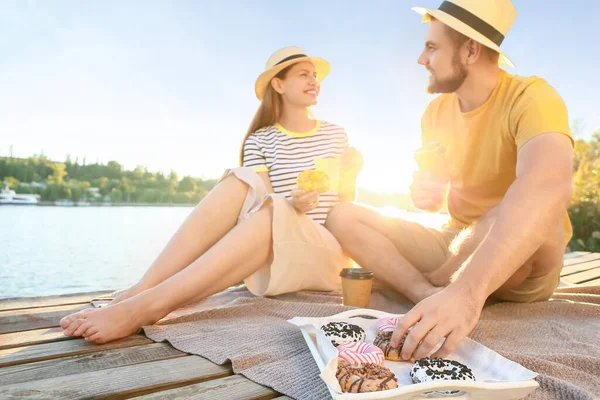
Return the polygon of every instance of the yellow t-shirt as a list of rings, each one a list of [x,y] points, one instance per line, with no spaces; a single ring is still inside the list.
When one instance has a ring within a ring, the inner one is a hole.
[[[516,178],[517,151],[529,140],[541,134],[552,132],[564,133],[573,141],[570,131],[566,106],[554,88],[541,78],[513,76],[501,69],[498,84],[487,101],[475,110],[464,113],[460,111],[458,99],[454,93],[441,95],[431,102],[422,119],[422,137],[424,146],[436,141],[445,147],[444,163],[450,180],[447,202],[452,227],[463,228],[473,223],[501,201],[510,186]],[[567,242],[572,234],[572,228],[567,214],[565,213],[565,230]]]

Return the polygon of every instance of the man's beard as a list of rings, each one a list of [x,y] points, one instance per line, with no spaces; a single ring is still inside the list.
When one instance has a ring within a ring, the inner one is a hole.
[[[455,72],[451,77],[446,78],[442,79],[437,79],[432,73],[431,79],[427,87],[427,93],[431,94],[442,93],[452,93],[456,91],[461,87],[468,75],[468,71],[460,62],[456,56],[453,59],[452,66]]]

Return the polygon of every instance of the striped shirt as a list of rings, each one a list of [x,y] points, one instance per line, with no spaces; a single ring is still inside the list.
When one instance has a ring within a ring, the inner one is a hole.
[[[346,133],[342,127],[323,121],[317,121],[316,127],[312,131],[301,134],[290,132],[278,124],[260,129],[248,137],[244,144],[244,159],[243,166],[252,168],[257,172],[268,172],[274,192],[283,195],[287,200],[291,199],[291,192],[297,188],[296,178],[304,170],[315,170],[315,158],[340,158],[348,145],[348,141]],[[305,213],[317,222],[323,224],[331,208],[339,203],[339,193],[335,191],[329,191],[319,195],[319,204],[317,208]]]

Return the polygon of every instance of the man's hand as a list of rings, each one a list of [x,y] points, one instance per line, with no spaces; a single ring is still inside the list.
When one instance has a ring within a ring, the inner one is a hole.
[[[448,181],[435,178],[433,176],[430,172],[416,171],[413,176],[413,182],[410,187],[411,195],[413,203],[417,208],[427,211],[435,212],[439,210],[444,204]]]
[[[400,320],[392,336],[392,347],[397,347],[401,340],[412,326],[401,350],[401,357],[406,360],[416,360],[427,356],[443,338],[446,338],[443,344],[432,357],[445,358],[453,352],[464,338],[473,330],[479,319],[485,300],[461,286],[453,284],[420,302]]]
[[[318,192],[314,191],[308,192],[307,191],[298,189],[291,192],[291,201],[294,207],[299,211],[305,213],[312,210],[316,208],[319,204],[318,200],[319,196]]]

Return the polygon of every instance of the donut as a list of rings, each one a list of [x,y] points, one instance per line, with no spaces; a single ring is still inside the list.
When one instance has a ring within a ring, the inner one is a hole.
[[[456,361],[452,360],[437,358],[431,359],[427,358],[423,358],[418,360],[414,363],[410,373],[411,378],[414,383],[418,383],[445,380],[466,380],[475,381],[475,378],[470,368]],[[434,393],[447,394],[455,394],[460,392],[460,390],[441,390]]]
[[[401,317],[387,317],[379,319],[376,325],[376,333],[377,335],[373,343],[382,350],[386,359],[394,361],[403,361],[400,355],[402,347],[409,333],[407,332],[397,348],[393,348],[391,344],[391,339],[394,331]]]
[[[400,354],[405,341],[408,335],[408,332],[401,341],[398,347],[392,347],[391,342],[393,331],[388,331],[376,336],[373,344],[380,348],[384,354],[385,359],[396,361],[403,361],[403,360]]]
[[[307,192],[314,191],[318,192],[320,194],[328,191],[330,184],[329,176],[325,172],[317,170],[303,170],[297,177],[297,182],[298,188],[307,191]]]
[[[341,360],[336,373],[336,377],[340,384],[342,391],[346,393],[360,393],[380,391],[393,389],[398,387],[397,379],[392,371],[387,368],[377,364],[369,363],[358,365],[351,365]]]
[[[321,329],[336,348],[340,344],[351,342],[362,342],[366,339],[366,335],[363,329],[359,326],[343,322],[331,322],[322,326]]]
[[[376,334],[379,335],[384,332],[388,332],[391,331],[393,332],[401,317],[385,317],[387,318],[383,318],[379,319],[376,325]]]
[[[355,365],[369,363],[383,365],[385,360],[383,352],[380,348],[372,344],[361,342],[352,342],[339,345],[337,349],[339,353],[339,358],[349,364]]]

